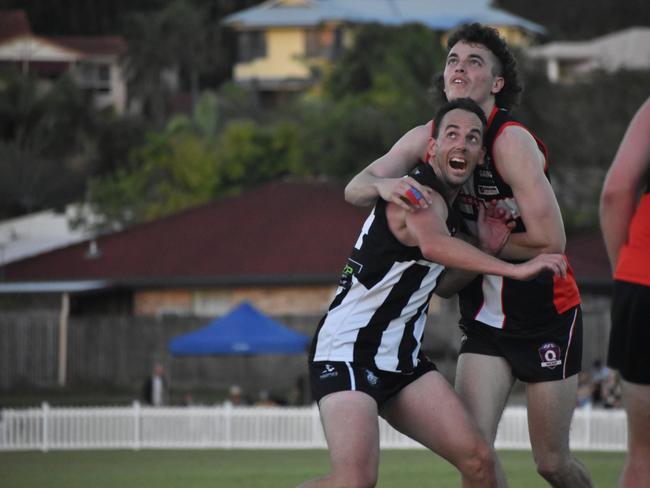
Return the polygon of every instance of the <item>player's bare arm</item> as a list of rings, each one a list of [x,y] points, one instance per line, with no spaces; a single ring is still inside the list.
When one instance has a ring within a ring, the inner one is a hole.
[[[493,153],[497,169],[505,182],[512,187],[514,197],[526,229],[525,233],[512,233],[499,257],[514,259],[529,259],[541,253],[563,253],[566,245],[566,237],[560,209],[550,183],[544,174],[544,157],[530,133],[519,126],[510,126],[505,129],[493,146]]]
[[[431,195],[431,189],[421,184],[412,178],[402,176],[409,172],[426,152],[431,128],[431,121],[430,123],[413,128],[401,137],[386,154],[376,160],[364,169],[349,182],[345,189],[345,200],[356,206],[372,206],[378,197],[393,203],[406,210],[412,209],[413,205],[404,199],[404,195],[413,186],[423,197],[418,206],[424,208],[430,203]]]
[[[497,255],[506,243],[515,224],[506,211],[496,205],[496,200],[484,206],[480,206],[477,224],[478,238],[462,233],[458,233],[454,236],[478,248],[489,255]],[[476,277],[479,273],[450,268],[446,268],[434,291],[439,297],[449,298],[457,293]]]
[[[547,270],[561,276],[566,276],[566,261],[562,255],[544,254],[530,261],[515,265],[486,254],[470,244],[451,236],[446,226],[447,210],[444,200],[440,195],[434,192],[431,205],[426,209],[421,209],[411,212],[407,212],[400,208],[396,210],[397,205],[389,203],[387,207],[387,215],[390,228],[399,240],[407,245],[417,245],[426,259],[453,268],[485,274],[499,275],[521,280],[531,279],[541,272]]]
[[[600,221],[611,267],[615,269],[621,247],[626,242],[630,222],[636,209],[643,182],[642,176],[650,169],[650,110],[650,97],[639,110],[630,124],[627,130],[606,177],[603,187],[600,202]]]

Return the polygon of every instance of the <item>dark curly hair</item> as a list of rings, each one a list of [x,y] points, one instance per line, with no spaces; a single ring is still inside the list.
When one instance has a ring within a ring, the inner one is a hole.
[[[506,42],[494,28],[477,23],[463,24],[451,33],[447,42],[447,51],[451,50],[460,41],[470,44],[479,44],[491,51],[499,61],[501,66],[501,75],[504,79],[504,85],[501,91],[495,95],[495,102],[498,107],[509,110],[518,104],[523,88],[517,71],[516,60]],[[443,73],[440,73],[436,80],[435,87],[445,102],[444,83]]]

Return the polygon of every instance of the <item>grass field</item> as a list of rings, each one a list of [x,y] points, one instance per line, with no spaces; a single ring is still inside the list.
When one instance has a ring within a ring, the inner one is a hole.
[[[327,451],[321,450],[145,450],[141,451],[58,451],[45,453],[35,452],[0,452],[0,487],[9,488],[202,488],[282,488],[293,487],[303,480],[325,474],[328,469]],[[459,488],[459,478],[455,469],[439,458],[425,450],[384,450],[381,456],[378,488],[417,488],[422,487]],[[548,488],[547,484],[536,474],[530,451],[499,451],[511,488]],[[604,453],[580,452],[576,455],[590,470],[596,488],[614,487],[623,463],[624,453]]]

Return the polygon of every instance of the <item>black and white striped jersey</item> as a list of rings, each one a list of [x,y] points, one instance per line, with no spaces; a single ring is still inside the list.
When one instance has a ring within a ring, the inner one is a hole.
[[[419,248],[406,246],[398,241],[389,229],[386,214],[386,201],[379,200],[364,224],[351,254],[344,268],[336,295],[327,313],[320,322],[312,344],[310,361],[342,361],[371,366],[390,372],[411,372],[417,364],[429,301],[444,267],[424,259]],[[421,163],[410,174],[419,181],[435,189],[440,186],[430,165]],[[460,220],[460,216],[450,209],[447,225],[452,236]]]

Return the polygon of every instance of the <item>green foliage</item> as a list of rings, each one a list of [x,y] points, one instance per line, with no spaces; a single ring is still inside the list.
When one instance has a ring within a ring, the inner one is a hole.
[[[96,150],[93,135],[97,127],[97,113],[89,106],[87,98],[68,77],[64,77],[57,81],[51,90],[46,91],[40,90],[35,79],[27,74],[9,71],[0,75],[0,216],[11,216],[51,206],[62,205],[83,194],[85,179],[89,173]]]
[[[298,128],[295,124],[288,122],[279,122],[268,127],[261,127],[250,121],[234,121],[228,125],[219,138],[219,156],[218,160],[223,185],[221,189],[226,193],[231,193],[254,185],[258,183],[273,180],[289,174],[303,174],[307,173],[303,167],[302,151],[298,144]]]
[[[404,96],[402,89],[410,87],[418,87],[426,92],[426,88],[431,84],[436,67],[440,67],[444,56],[440,35],[418,24],[395,27],[373,24],[360,27],[356,32],[354,45],[346,51],[331,73],[325,84],[325,94],[334,99],[346,96],[353,96],[392,91]]]
[[[208,36],[209,30],[205,24],[203,12],[183,0],[174,0],[159,11],[143,13],[135,12],[127,17],[125,30],[129,48],[126,59],[126,66],[129,79],[131,96],[141,99],[144,115],[161,127],[171,112],[171,95],[179,89],[169,79],[178,76],[185,76],[189,81],[192,97],[198,96],[198,72],[208,64]]]
[[[92,181],[89,188],[89,197],[92,203],[103,216],[109,225],[124,224],[149,220],[209,201],[218,180],[215,163],[215,152],[210,143],[178,120],[172,119],[164,132],[148,134],[145,143],[133,152],[132,158],[137,166],[134,170],[121,169],[110,176]]]
[[[205,203],[216,197],[237,192],[261,182],[269,181],[290,174],[308,174],[303,165],[303,155],[299,145],[298,128],[295,123],[281,122],[268,126],[260,126],[249,120],[230,121],[215,139],[216,129],[219,124],[219,103],[213,94],[204,93],[191,118],[181,115],[171,118],[163,131],[149,133],[143,144],[130,153],[131,168],[123,167],[110,176],[94,180],[90,186],[89,197],[96,210],[105,217],[104,226],[110,227],[150,220]]]
[[[437,71],[442,66],[444,55],[439,35],[419,25],[395,27],[370,25],[359,28],[356,34],[354,46],[346,52],[332,70],[324,84],[322,99],[305,99],[297,116],[301,119],[302,143],[306,158],[312,171],[346,180],[389,149],[400,136],[413,126],[424,123],[430,119],[434,110],[430,95],[430,87]]]
[[[650,11],[647,0],[628,0],[617,2],[613,0],[547,0],[543,2],[536,0],[495,0],[495,6],[521,16],[526,19],[540,24],[547,29],[549,37],[554,40],[586,40],[630,27],[650,25]]]
[[[573,84],[551,84],[541,71],[524,65],[526,85],[522,106],[517,109],[516,115],[530,126],[548,147],[552,181],[564,216],[565,224],[569,231],[597,225],[598,200],[603,180],[629,122],[638,108],[648,96],[648,82],[650,78],[648,72],[621,72],[613,74],[597,73],[589,81]]]

